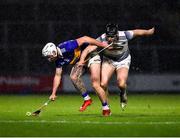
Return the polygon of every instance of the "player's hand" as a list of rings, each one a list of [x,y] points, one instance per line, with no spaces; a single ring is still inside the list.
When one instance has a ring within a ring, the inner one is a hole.
[[[112,42],[108,45],[112,45],[107,48],[109,50],[113,50],[115,48],[113,46],[114,42]]]
[[[148,31],[150,35],[154,34],[155,28],[154,27],[148,30]]]
[[[55,94],[51,94],[49,98],[50,100],[55,101],[55,100],[57,97]]]
[[[105,47],[108,46],[108,43],[106,42],[102,42]]]

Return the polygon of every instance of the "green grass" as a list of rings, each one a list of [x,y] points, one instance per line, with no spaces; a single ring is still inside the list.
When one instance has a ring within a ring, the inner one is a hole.
[[[180,136],[180,95],[140,95],[129,95],[128,100],[128,105],[125,111],[121,111],[119,104],[119,99],[118,95],[110,95],[110,105],[112,113],[111,117],[102,117],[101,112],[101,104],[96,95],[92,95],[93,103],[86,111],[82,113],[78,111],[79,108],[83,101],[80,95],[60,95],[56,101],[49,104],[41,113],[39,117],[29,117],[25,116],[26,112],[29,111],[31,112],[35,110],[41,105],[48,99],[47,95],[42,96],[38,95],[16,96],[5,95],[0,95],[0,136],[57,136],[62,137],[70,136],[68,137],[75,136],[82,137],[89,136],[111,136],[109,137],[116,136],[139,136],[137,137],[144,136],[142,137],[151,136],[170,136]]]

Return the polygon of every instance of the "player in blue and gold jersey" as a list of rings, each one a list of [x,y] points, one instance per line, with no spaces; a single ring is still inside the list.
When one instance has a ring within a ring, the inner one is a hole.
[[[56,67],[55,76],[54,76],[52,92],[49,98],[49,99],[54,100],[56,99],[56,92],[61,82],[61,77],[63,69],[62,68],[63,66],[71,64],[76,64],[78,61],[81,55],[82,50],[90,44],[91,45],[95,45],[99,47],[106,47],[107,45],[107,43],[102,43],[99,41],[90,37],[86,36],[73,40],[70,40],[63,42],[56,46],[54,43],[47,43],[42,50],[42,55],[47,58],[50,62],[54,61],[56,63]],[[78,79],[78,82],[72,82],[78,84],[78,88],[76,87],[81,93],[84,99],[83,110],[85,110],[86,107],[91,104],[92,101],[91,100],[84,85],[84,84],[81,79]],[[78,67],[79,66],[74,66],[71,72],[71,78],[76,77],[81,74],[82,68]],[[82,110],[82,109],[80,110],[81,112]]]

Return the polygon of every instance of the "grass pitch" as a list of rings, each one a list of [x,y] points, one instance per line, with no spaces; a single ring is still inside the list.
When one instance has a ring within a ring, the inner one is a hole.
[[[81,113],[78,110],[83,101],[80,95],[60,95],[56,101],[51,103],[41,112],[39,117],[28,117],[25,115],[27,111],[31,112],[35,110],[40,106],[48,99],[48,95],[34,95],[20,96],[0,95],[0,136],[14,136],[18,137],[22,136],[27,137],[36,136],[51,137],[55,136],[64,137],[70,136],[77,137],[84,137],[88,136],[101,137],[107,136],[111,137],[116,136],[120,137],[131,136],[141,136],[146,137],[159,136],[157,137],[166,136],[180,136],[180,95],[129,95],[128,100],[128,105],[124,112],[120,108],[118,95],[110,95],[110,105],[112,113],[111,117],[102,117],[101,112],[101,104],[97,96],[93,95],[93,103],[86,111]]]

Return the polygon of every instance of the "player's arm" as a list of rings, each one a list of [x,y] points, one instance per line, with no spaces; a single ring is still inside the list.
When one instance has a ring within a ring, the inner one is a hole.
[[[153,35],[155,30],[154,26],[153,28],[149,29],[145,30],[147,29],[138,29],[132,30],[133,34],[133,37],[142,36],[146,36]]]
[[[82,52],[82,53],[80,57],[80,61],[79,59],[78,65],[82,65],[85,64],[87,55],[93,51],[97,49],[97,46],[93,45],[89,45],[89,46],[85,48]]]
[[[103,48],[107,46],[108,44],[107,43],[103,43],[93,38],[86,36],[82,36],[84,37],[81,37],[77,39],[76,39],[78,43],[79,47],[80,46],[84,43],[87,43],[98,46],[99,47],[103,47]]]
[[[56,97],[56,93],[61,81],[62,70],[62,66],[61,68],[56,68],[55,74],[54,78],[53,83],[52,93],[49,98],[50,99],[54,101]]]

